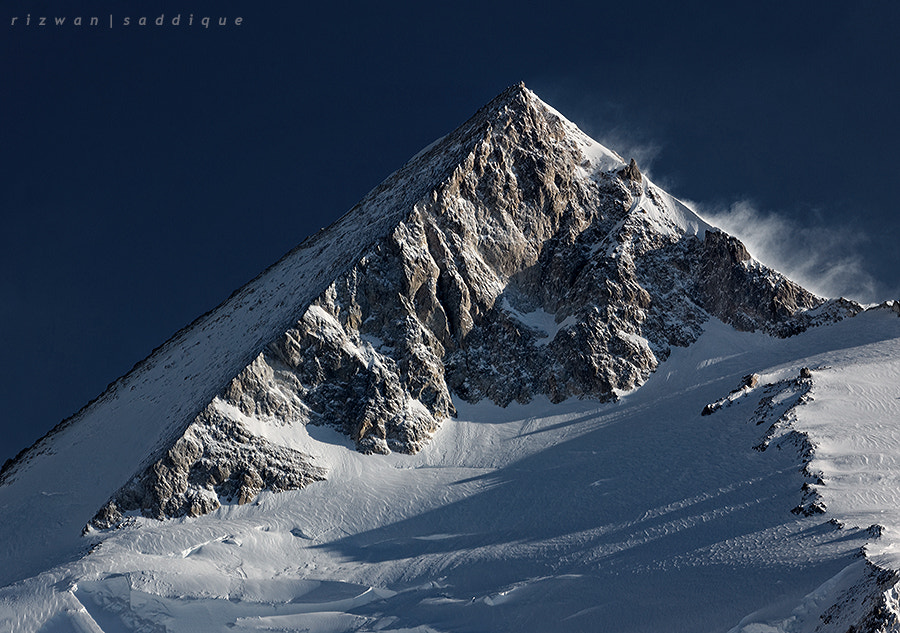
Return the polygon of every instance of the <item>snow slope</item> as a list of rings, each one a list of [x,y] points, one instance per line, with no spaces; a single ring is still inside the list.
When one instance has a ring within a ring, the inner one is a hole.
[[[0,620],[14,630],[302,631],[549,631],[729,631],[812,631],[833,598],[866,580],[862,546],[890,553],[897,522],[896,460],[886,458],[894,433],[900,321],[893,312],[880,309],[785,340],[744,333],[713,321],[696,345],[677,351],[643,387],[610,404],[574,399],[555,406],[544,401],[507,407],[459,402],[460,418],[445,425],[419,455],[360,455],[342,434],[312,426],[305,435],[288,434],[273,420],[250,421],[265,436],[314,454],[331,467],[330,479],[300,491],[263,495],[257,504],[227,507],[202,518],[160,522],[141,518],[107,536],[93,553],[0,591]],[[705,404],[726,395],[749,371],[761,374],[761,383],[795,375],[803,367],[813,367],[813,402],[801,406],[796,426],[810,435],[825,482],[820,490],[829,511],[804,518],[789,512],[802,498],[801,450],[752,450],[767,429],[750,421],[756,403],[747,396],[709,416],[699,415]],[[865,529],[876,516],[887,528],[881,540]],[[841,391],[865,386],[860,398],[846,399]]]

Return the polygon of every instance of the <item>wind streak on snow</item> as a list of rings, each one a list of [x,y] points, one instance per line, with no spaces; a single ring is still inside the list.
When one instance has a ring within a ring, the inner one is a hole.
[[[796,429],[809,435],[816,447],[810,468],[822,474],[826,485],[817,487],[831,514],[848,524],[865,528],[876,523],[885,527],[882,537],[867,548],[873,560],[893,569],[900,569],[900,417],[900,337],[850,349],[842,356],[823,359],[823,368],[813,373],[812,401],[797,409]]]

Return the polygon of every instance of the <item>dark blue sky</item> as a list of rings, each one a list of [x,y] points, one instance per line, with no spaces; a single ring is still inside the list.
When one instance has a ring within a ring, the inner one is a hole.
[[[710,213],[726,211],[761,257],[824,290],[871,301],[900,296],[900,216],[896,214],[900,92],[900,6],[893,3],[754,2],[735,8],[719,3],[628,2],[529,7],[524,3],[417,3],[403,6],[380,3],[237,3],[224,0],[150,0],[141,12],[124,9],[121,2],[38,2],[11,0],[0,11],[0,151],[2,158],[0,257],[0,328],[4,358],[0,371],[0,463],[77,410],[181,327],[211,308],[312,232],[330,223],[419,149],[454,128],[504,88],[520,80],[595,137],[638,161],[658,183]],[[36,26],[39,16],[99,16],[105,26],[112,12],[116,27]],[[181,13],[181,27],[120,27],[122,17],[171,18]],[[202,28],[196,21],[205,16],[244,19],[240,26]]]

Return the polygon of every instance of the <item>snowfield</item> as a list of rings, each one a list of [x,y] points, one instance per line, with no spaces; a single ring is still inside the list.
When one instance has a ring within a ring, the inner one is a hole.
[[[419,455],[361,455],[346,437],[326,427],[287,427],[273,419],[246,418],[246,424],[272,441],[308,452],[329,469],[329,479],[296,492],[264,493],[255,504],[228,506],[200,518],[164,521],[136,518],[122,529],[85,535],[53,568],[0,589],[0,629],[18,631],[324,631],[731,631],[749,633],[845,630],[850,612],[872,597],[873,567],[861,554],[864,548],[876,564],[899,570],[900,496],[897,442],[900,411],[900,318],[890,309],[879,309],[784,340],[740,332],[713,320],[695,346],[677,349],[644,386],[609,404],[573,399],[554,406],[545,400],[503,408],[455,401],[460,417],[443,425]],[[767,451],[754,450],[769,429],[753,420],[766,385],[795,378],[803,366],[813,370],[809,395],[773,433]],[[802,500],[804,449],[791,431],[807,434],[814,451],[806,470],[820,474],[824,485],[813,486],[827,508],[824,514],[798,515],[791,512]],[[705,405],[727,396],[749,372],[760,374],[758,386],[709,415],[700,415]],[[843,596],[846,608],[822,617]],[[4,534],[15,517],[3,514]]]

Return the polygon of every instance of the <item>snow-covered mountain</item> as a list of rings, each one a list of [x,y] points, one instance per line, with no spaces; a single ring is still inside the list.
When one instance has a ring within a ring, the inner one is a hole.
[[[549,631],[900,631],[897,492],[900,349],[900,303],[865,310],[851,301],[820,299],[752,258],[739,240],[714,228],[648,180],[635,163],[598,144],[520,84],[505,91],[456,130],[424,149],[332,226],[310,238],[214,310],[180,332],[90,404],[2,468],[0,496],[0,624],[17,631]]]

